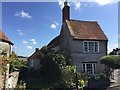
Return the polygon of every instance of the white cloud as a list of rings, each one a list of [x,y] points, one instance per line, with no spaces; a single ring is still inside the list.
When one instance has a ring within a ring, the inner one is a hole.
[[[66,0],[58,0],[58,3],[61,9],[64,7],[64,1]],[[70,3],[68,2],[69,7],[70,5]]]
[[[29,43],[25,40],[24,40],[21,42],[25,45]]]
[[[33,44],[37,44],[37,43],[35,39],[31,39],[32,43]]]
[[[24,34],[21,30],[17,30],[19,35],[24,35]]]
[[[24,35],[24,33],[22,32],[17,33],[20,35]]]
[[[32,46],[27,45],[27,47],[26,45],[27,49],[32,49]]]
[[[59,24],[57,23],[59,22],[53,22],[50,26],[51,28],[56,29]]]
[[[51,24],[51,26],[50,27],[54,29],[56,28],[56,25],[55,24]]]
[[[75,9],[80,9],[81,3],[77,1],[74,2]]]
[[[86,2],[91,3],[89,2],[97,3],[99,5],[104,5],[116,3],[119,1],[120,1],[120,0],[69,0],[68,3],[69,7],[70,5],[74,5],[74,8],[75,10],[80,9],[81,5],[81,2]],[[61,8],[61,10],[64,6],[64,1],[66,0],[58,0],[58,3]],[[70,3],[69,4],[69,2],[70,2]]]
[[[58,0],[58,3],[61,9],[64,7],[64,0]]]
[[[81,4],[79,0],[75,0],[71,1],[71,4],[74,4],[75,11],[77,9],[80,9]],[[58,3],[61,8],[61,10],[64,6],[64,1],[66,0],[58,0]],[[68,1],[68,6],[70,6],[70,3]]]
[[[19,32],[21,32],[21,30],[16,30]]]
[[[120,1],[118,0],[91,0],[94,2],[99,3],[97,4],[102,5],[110,4]]]
[[[22,18],[26,18],[31,19],[33,17],[29,15],[29,13],[22,11],[18,12],[16,12],[15,16],[18,16]]]

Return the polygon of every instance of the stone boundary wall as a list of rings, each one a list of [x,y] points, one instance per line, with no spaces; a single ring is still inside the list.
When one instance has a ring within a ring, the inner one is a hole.
[[[18,80],[19,75],[19,71],[15,71],[11,73],[10,72],[10,76],[8,80],[8,88],[16,88]]]

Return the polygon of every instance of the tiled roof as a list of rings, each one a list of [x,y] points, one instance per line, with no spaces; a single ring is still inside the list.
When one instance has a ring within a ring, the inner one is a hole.
[[[78,39],[91,40],[106,40],[107,41],[108,40],[106,36],[103,32],[98,23],[97,22],[87,21],[73,20],[69,20],[71,21],[66,20],[66,22],[68,26],[70,33],[73,37],[74,39]]]
[[[34,52],[28,59],[36,59],[40,60],[40,54],[42,53],[41,50],[38,50]]]
[[[9,43],[13,45],[13,44],[4,33],[0,30],[0,41],[1,39],[4,43],[5,42]]]
[[[55,37],[48,45],[47,44],[48,48],[49,48],[59,45],[59,40],[60,36]]]

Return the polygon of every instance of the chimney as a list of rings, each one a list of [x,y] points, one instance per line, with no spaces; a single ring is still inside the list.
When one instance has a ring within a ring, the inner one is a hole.
[[[67,0],[64,2],[64,6],[62,12],[62,17],[63,21],[61,22],[64,22],[66,20],[70,20],[70,6],[69,8]]]
[[[40,49],[38,48],[36,48],[35,51],[36,52]]]

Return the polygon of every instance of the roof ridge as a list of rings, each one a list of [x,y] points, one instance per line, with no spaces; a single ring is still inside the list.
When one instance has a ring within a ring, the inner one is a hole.
[[[7,42],[13,45],[13,44],[10,40],[0,28],[0,38],[3,42]]]
[[[75,21],[84,22],[88,22],[95,23],[93,22],[97,23],[97,21],[89,21],[85,20],[87,21],[83,20],[80,20],[70,19],[70,21]]]

